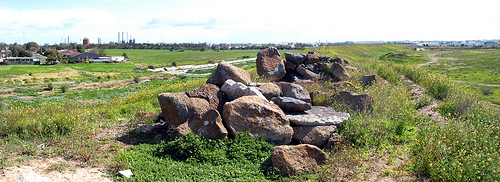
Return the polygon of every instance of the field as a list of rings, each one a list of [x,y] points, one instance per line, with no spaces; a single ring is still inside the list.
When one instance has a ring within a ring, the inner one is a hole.
[[[331,157],[327,164],[296,176],[286,177],[278,176],[270,164],[269,153],[274,144],[243,135],[234,139],[210,140],[194,135],[190,135],[168,142],[155,143],[132,129],[139,124],[155,122],[151,120],[140,120],[134,116],[142,112],[160,112],[157,94],[165,92],[182,92],[204,84],[208,76],[181,75],[176,76],[137,70],[136,67],[171,65],[172,61],[178,64],[206,64],[208,60],[237,59],[249,56],[255,57],[257,51],[229,52],[177,52],[150,50],[107,50],[109,55],[121,55],[124,51],[130,58],[132,63],[118,64],[60,65],[50,66],[0,66],[0,77],[3,81],[0,102],[0,176],[11,174],[16,166],[26,166],[32,160],[63,158],[63,162],[48,166],[46,170],[61,173],[69,173],[84,166],[103,169],[107,177],[119,181],[198,181],[202,180],[257,181],[411,181],[426,179],[433,181],[494,181],[500,179],[499,150],[500,112],[495,106],[482,100],[494,101],[475,91],[473,87],[452,80],[497,84],[491,71],[498,70],[498,52],[494,50],[453,50],[416,52],[409,48],[396,45],[385,44],[381,45],[356,45],[312,48],[298,51],[305,53],[313,50],[321,55],[338,56],[349,61],[358,70],[348,71],[353,77],[348,80],[360,88],[351,88],[359,93],[370,93],[375,99],[374,111],[365,113],[351,113],[352,116],[338,132],[348,141],[324,151]],[[379,81],[372,86],[362,87],[357,79],[368,74],[376,74]],[[330,83],[326,82],[307,87],[308,91],[321,90],[330,93],[335,92],[326,88]],[[130,168],[136,176],[129,179],[116,176],[116,171]],[[441,116],[437,117],[419,113],[422,109],[434,102],[440,103],[427,111]],[[256,66],[243,66],[256,79]],[[407,52],[407,57],[387,57],[388,53],[397,54]],[[439,58],[450,57],[431,64],[431,55]],[[418,85],[423,91],[417,95],[411,90]],[[487,96],[497,98],[498,91],[491,87],[493,93]],[[55,90],[48,90],[49,83],[53,83]],[[62,85],[69,85],[69,90],[63,91]],[[339,110],[343,110],[341,106],[332,105]],[[134,138],[134,143],[125,142]],[[43,175],[49,172],[40,170]]]

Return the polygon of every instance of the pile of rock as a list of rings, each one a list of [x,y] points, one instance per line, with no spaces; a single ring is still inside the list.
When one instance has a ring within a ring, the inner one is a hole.
[[[286,53],[287,62],[283,62],[277,48],[271,47],[259,51],[256,63],[258,75],[268,79],[270,83],[252,83],[248,72],[223,61],[221,61],[214,72],[203,86],[181,93],[164,93],[157,95],[161,107],[164,123],[160,123],[150,126],[140,126],[141,131],[157,133],[155,138],[168,140],[192,132],[211,139],[218,139],[237,135],[242,132],[246,132],[255,137],[262,137],[268,140],[285,146],[279,146],[272,150],[272,158],[273,164],[281,169],[281,173],[285,175],[292,175],[308,169],[312,166],[324,163],[328,157],[319,147],[326,147],[331,146],[329,141],[337,140],[339,135],[335,133],[337,127],[341,126],[343,122],[349,119],[350,115],[319,104],[312,104],[312,97],[326,97],[328,101],[332,98],[348,105],[352,106],[352,110],[360,111],[371,107],[372,97],[366,94],[360,94],[339,92],[329,97],[325,92],[315,91],[309,93],[302,85],[306,79],[311,83],[320,80],[318,69],[324,70],[329,67],[327,74],[334,80],[342,80],[350,76],[341,63],[342,59],[323,56],[319,56],[314,53],[305,54],[295,53]],[[292,143],[301,144],[296,146],[288,145]],[[293,157],[298,155],[303,157]]]

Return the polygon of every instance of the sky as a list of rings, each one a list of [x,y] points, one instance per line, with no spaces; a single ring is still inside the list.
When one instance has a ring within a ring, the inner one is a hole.
[[[16,42],[22,44],[32,41],[42,44],[47,43],[51,44],[63,42],[69,37],[70,42],[82,43],[83,38],[89,38],[91,43],[97,43],[98,37],[105,43],[118,41],[118,32],[128,33],[138,43],[197,43],[201,42],[212,43],[269,43],[302,42],[309,43],[320,42],[369,41],[428,40],[476,40],[500,38],[500,17],[498,3],[492,0],[465,1],[461,0],[420,0],[416,1],[398,0],[226,0],[42,0],[0,0],[0,41],[8,44]]]

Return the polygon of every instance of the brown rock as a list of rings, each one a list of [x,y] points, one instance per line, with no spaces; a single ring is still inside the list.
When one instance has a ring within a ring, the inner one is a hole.
[[[258,90],[269,100],[274,97],[279,97],[281,94],[281,90],[279,86],[273,83],[267,83],[265,84],[258,87],[257,86],[257,90]]]
[[[280,144],[290,144],[293,133],[293,128],[289,125],[289,121],[285,114],[278,106],[267,101],[257,96],[244,96],[230,102],[227,102],[224,106],[223,118],[225,123],[232,135],[236,135],[241,132],[249,131],[252,136],[257,137],[262,137]]]
[[[223,125],[221,116],[217,110],[212,109],[204,113],[197,113],[193,114],[191,118],[187,122],[190,129],[192,131],[199,135],[203,136],[210,139],[221,139],[227,137],[228,133],[226,129]]]
[[[316,166],[324,164],[328,159],[328,155],[316,146],[305,144],[293,146],[286,145],[278,146],[274,147],[271,154],[271,158],[273,165],[279,169],[279,173],[285,176],[299,174],[297,173],[303,172],[316,167]]]
[[[364,111],[371,110],[374,108],[372,107],[373,101],[373,97],[369,94],[368,93],[358,94],[351,91],[346,91],[342,90],[333,95],[332,96],[332,100],[336,103],[338,103],[346,106],[351,110],[356,112],[360,112]]]
[[[299,80],[292,83],[299,85],[303,87],[306,87],[311,86],[315,84],[315,82],[311,80]]]
[[[277,81],[284,77],[286,73],[285,66],[280,54],[276,47],[270,47],[269,48],[263,49],[258,52],[256,62],[257,72],[259,76],[263,76],[271,81]]]
[[[332,149],[336,147],[335,146],[346,144],[348,143],[346,139],[342,136],[337,133],[333,133],[326,143],[325,142],[324,148],[328,149]]]
[[[220,61],[216,69],[209,78],[206,83],[209,84],[214,84],[220,87],[224,84],[226,80],[231,79],[237,82],[240,82],[246,85],[250,84],[251,82],[251,77],[249,73],[245,70],[232,65],[231,64],[224,61]]]
[[[340,81],[344,80],[350,76],[343,66],[339,63],[333,63],[328,73],[334,81]]]
[[[309,70],[304,67],[304,65],[299,65],[301,66],[298,66],[296,70],[297,70],[297,71],[303,78],[314,81],[318,81],[320,77],[320,75],[315,73],[314,72]]]
[[[330,126],[301,126],[293,127],[294,133],[293,138],[303,144],[309,144],[314,145],[320,147],[324,145],[335,131],[337,126],[333,125],[328,125]]]
[[[190,98],[184,93],[164,93],[158,95],[158,98],[162,112],[169,125],[175,127],[185,122],[190,118],[193,113],[197,112],[202,113],[206,112],[209,108],[209,103],[205,99],[197,98]]]
[[[307,63],[309,64],[313,64],[319,62],[320,62],[320,60],[319,56],[313,53],[308,53],[307,55],[308,59]]]
[[[284,63],[285,65],[285,69],[287,74],[294,73],[296,72],[296,66],[297,68],[296,64],[290,61],[288,61]]]
[[[222,91],[216,85],[212,84],[206,84],[197,88],[187,91],[186,90],[186,95],[191,98],[202,98],[208,101],[209,102],[209,106],[211,109],[215,109],[221,112],[222,112],[223,106],[225,104],[226,100],[224,96]]]

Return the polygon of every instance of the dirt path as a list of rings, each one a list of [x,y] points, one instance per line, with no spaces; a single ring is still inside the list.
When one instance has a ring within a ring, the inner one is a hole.
[[[458,60],[457,58],[447,57],[439,57],[441,58],[436,57],[436,55],[441,54],[450,53],[448,52],[439,52],[435,53],[430,53],[425,56],[430,59],[430,62],[425,63],[417,65],[417,68],[424,66],[430,65],[437,62],[439,59],[450,60]]]
[[[465,81],[455,80],[451,80],[454,82],[461,83],[472,84],[482,86],[498,87],[500,87],[500,84],[489,84],[474,82]]]

